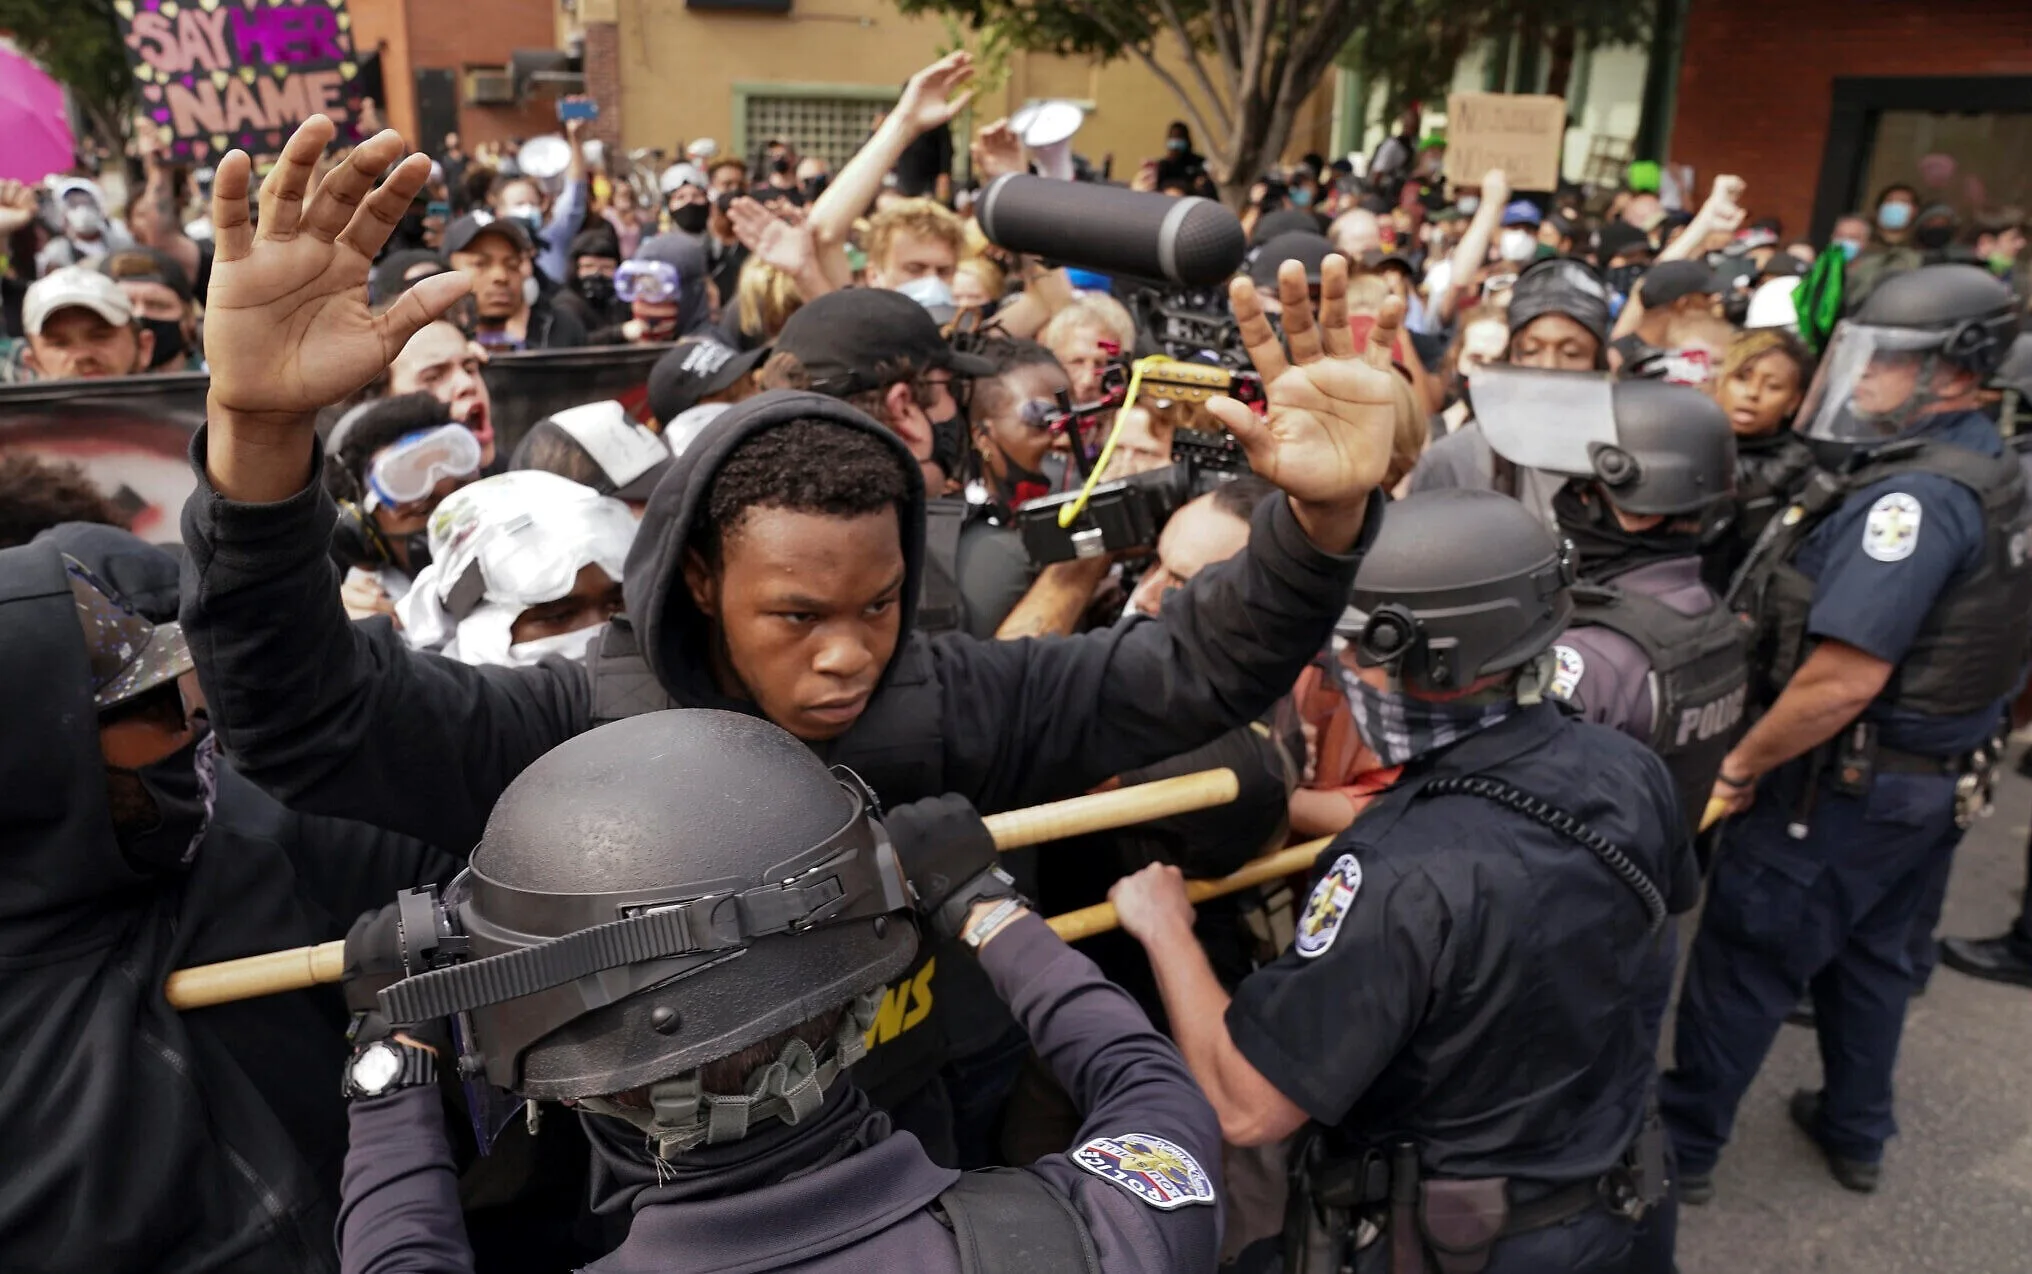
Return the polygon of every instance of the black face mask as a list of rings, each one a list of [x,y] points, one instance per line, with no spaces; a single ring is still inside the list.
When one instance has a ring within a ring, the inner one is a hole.
[[[803,192],[807,200],[815,200],[826,188],[830,179],[826,174],[806,178],[800,183]]]
[[[201,717],[193,722],[193,739],[178,750],[146,766],[134,768],[106,766],[112,787],[127,787],[130,795],[114,797],[116,838],[125,857],[136,870],[150,873],[178,870],[190,864],[209,825],[216,796],[215,740]],[[141,799],[134,799],[133,789],[138,787]]]
[[[1951,242],[1954,234],[1953,222],[1929,221],[1920,224],[1913,232],[1913,240],[1918,247],[1928,250],[1938,250],[1946,248]]]
[[[1580,578],[1600,584],[1629,571],[1668,558],[1697,553],[1702,543],[1699,535],[1667,531],[1663,526],[1647,532],[1624,531],[1600,494],[1591,492],[1584,498],[1579,483],[1569,482],[1555,494],[1551,505],[1561,532],[1574,546]]]
[[[688,204],[671,211],[671,221],[677,229],[686,233],[697,234],[705,230],[710,214],[709,206],[702,204]]]
[[[181,320],[142,319],[141,324],[155,335],[149,370],[159,368],[182,356],[186,351]]]
[[[1640,264],[1628,264],[1609,268],[1604,271],[1605,278],[1613,290],[1627,297],[1633,295],[1647,267]]]
[[[574,289],[578,295],[597,311],[605,311],[616,303],[616,291],[614,279],[609,276],[596,274],[577,278],[574,282]]]
[[[787,158],[779,157],[771,161],[769,167],[772,173],[778,175],[784,175],[792,172],[792,164]]]

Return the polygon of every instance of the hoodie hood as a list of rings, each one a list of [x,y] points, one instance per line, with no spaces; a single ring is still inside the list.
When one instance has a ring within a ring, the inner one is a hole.
[[[709,259],[702,237],[672,230],[649,238],[638,247],[633,259],[662,261],[674,267],[678,274],[680,290],[677,336],[682,337],[699,332],[709,324],[711,318],[707,290]]]
[[[715,686],[708,657],[711,639],[709,622],[695,605],[683,578],[682,564],[696,524],[707,517],[707,495],[713,478],[736,448],[759,433],[799,419],[825,420],[878,437],[893,450],[908,475],[909,499],[900,519],[906,568],[898,651],[913,633],[923,566],[926,508],[920,468],[902,440],[886,427],[840,400],[808,392],[783,390],[766,392],[727,409],[704,428],[674,460],[651,495],[626,564],[624,587],[627,612],[638,633],[645,658],[664,690],[682,706],[752,710],[752,705],[728,700]]]
[[[145,882],[119,850],[109,805],[88,654],[62,552],[53,542],[42,540],[0,552],[0,692],[9,706],[8,727],[0,733],[0,843],[6,843],[11,887],[0,891],[0,957],[30,955],[55,947],[70,948],[99,939],[131,922],[124,908],[102,906],[105,896]]]
[[[180,560],[176,553],[119,528],[96,523],[74,522],[58,524],[36,535],[34,544],[54,544],[61,553],[75,559],[113,588],[115,594],[152,623],[161,624],[178,620]]]

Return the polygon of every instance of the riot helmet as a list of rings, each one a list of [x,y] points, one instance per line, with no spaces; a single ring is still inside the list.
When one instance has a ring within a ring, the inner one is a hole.
[[[641,1118],[598,1099],[652,1085],[654,1129],[666,1152],[744,1136],[750,1122],[773,1116],[791,1123],[818,1105],[825,1086],[861,1054],[878,989],[906,968],[919,946],[905,878],[871,794],[849,771],[829,769],[794,737],[760,717],[693,708],[634,716],[577,736],[534,761],[502,793],[468,867],[447,890],[439,917],[403,915],[405,958],[439,966],[397,982],[379,995],[383,1014],[396,1023],[452,1016],[460,1029],[461,1072],[532,1099],[574,1099],[600,1113]],[[844,1006],[851,1005],[832,1041],[762,1066],[775,1077],[769,1091],[719,1097],[699,1090],[698,1070]]]
[[[1983,382],[2002,364],[2019,328],[2020,305],[2008,284],[1975,265],[1942,264],[1893,275],[1877,286],[1854,314],[1836,327],[1797,417],[1801,433],[1811,442],[1854,445],[1882,441],[1912,426],[1940,400],[1936,377],[1946,369],[1962,369]]]
[[[1728,504],[1734,492],[1737,446],[1726,414],[1712,398],[1693,387],[1646,379],[1615,381],[1595,374],[1495,366],[1478,375],[1469,392],[1477,420],[1493,451],[1516,464],[1595,482],[1611,504],[1628,514],[1700,518]]]
[[[1372,546],[1365,552],[1336,635],[1350,643],[1360,666],[1388,668],[1393,688],[1444,695],[1462,691],[1482,677],[1525,667],[1549,649],[1571,619],[1573,568],[1570,551],[1521,503],[1495,492],[1473,489],[1443,489],[1413,494],[1387,506]]]

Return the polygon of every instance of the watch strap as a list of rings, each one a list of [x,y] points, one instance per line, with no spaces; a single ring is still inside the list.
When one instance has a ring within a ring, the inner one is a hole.
[[[429,1050],[392,1037],[368,1045],[355,1052],[345,1068],[341,1094],[348,1099],[383,1096],[403,1089],[433,1084],[437,1081],[437,1057]],[[400,1060],[400,1068],[391,1082],[370,1092],[358,1086],[354,1078],[354,1065],[364,1053],[375,1048],[393,1049]]]

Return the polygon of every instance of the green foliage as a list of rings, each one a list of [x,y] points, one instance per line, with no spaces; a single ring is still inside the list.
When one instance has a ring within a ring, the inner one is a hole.
[[[99,140],[117,153],[127,134],[132,107],[134,82],[110,0],[0,0],[0,31],[9,32],[17,46],[38,62],[56,79],[71,90]]]

